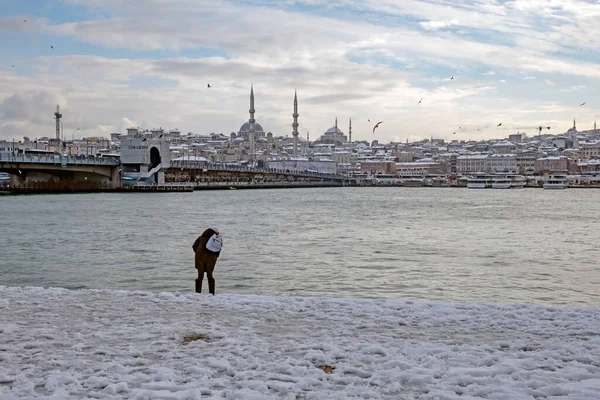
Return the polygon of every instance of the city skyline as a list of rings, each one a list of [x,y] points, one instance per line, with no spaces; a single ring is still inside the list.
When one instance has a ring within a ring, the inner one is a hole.
[[[128,127],[171,127],[200,134],[237,132],[247,118],[249,88],[253,82],[256,99],[256,118],[267,132],[292,137],[293,91],[297,88],[300,118],[299,136],[305,138],[307,129],[315,139],[330,127],[336,115],[342,121],[353,120],[353,140],[414,141],[434,136],[448,140],[482,140],[505,137],[518,130],[534,136],[533,127],[541,124],[553,127],[548,133],[559,134],[570,128],[574,117],[580,129],[590,129],[596,119],[600,84],[598,26],[592,22],[600,16],[600,5],[581,1],[560,4],[520,0],[502,3],[494,1],[454,2],[410,1],[406,2],[337,0],[228,2],[177,0],[166,2],[145,0],[125,5],[115,0],[68,0],[63,2],[6,0],[0,13],[1,29],[7,39],[0,64],[0,138],[53,136],[53,110],[60,103],[66,132],[79,128],[75,137],[104,135],[124,131]],[[384,121],[373,136],[372,127],[377,121]],[[347,124],[342,122],[339,127],[347,134]]]

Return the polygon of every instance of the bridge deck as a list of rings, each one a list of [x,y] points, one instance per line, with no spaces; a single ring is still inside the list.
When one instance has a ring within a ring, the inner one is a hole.
[[[66,163],[66,165],[95,165],[116,166],[120,165],[120,161],[118,159],[98,157],[74,156],[62,156],[55,154],[50,155],[18,154],[4,152],[0,152],[0,162],[5,163],[51,164],[57,164]]]

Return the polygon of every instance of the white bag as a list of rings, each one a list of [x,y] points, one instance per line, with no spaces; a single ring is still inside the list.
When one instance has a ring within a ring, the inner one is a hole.
[[[222,245],[222,240],[221,236],[217,233],[211,236],[207,242],[206,247],[206,249],[212,252],[217,253],[221,251]]]

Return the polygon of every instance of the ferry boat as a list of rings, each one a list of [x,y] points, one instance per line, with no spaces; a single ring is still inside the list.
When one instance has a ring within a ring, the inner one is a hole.
[[[468,179],[467,186],[467,188],[472,189],[483,189],[492,188],[493,178],[492,176],[484,175],[479,175],[481,176],[476,176]]]
[[[485,189],[489,188],[498,189],[519,189],[525,187],[526,181],[524,177],[520,175],[508,174],[501,174],[497,175],[481,175],[470,178],[467,184],[467,188]]]
[[[543,189],[565,189],[567,186],[567,181],[565,176],[559,175],[552,175],[548,177],[548,179],[544,182],[543,187]]]
[[[499,175],[495,176],[492,184],[492,188],[499,189],[521,189],[525,187],[526,181],[524,177],[520,175],[506,174],[508,175]]]

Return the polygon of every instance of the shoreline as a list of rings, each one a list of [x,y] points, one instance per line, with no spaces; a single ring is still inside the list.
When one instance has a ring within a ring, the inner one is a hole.
[[[258,190],[281,189],[336,188],[416,188],[439,189],[468,189],[467,187],[461,186],[425,186],[376,185],[353,185],[331,184],[281,184],[265,185],[261,184],[249,185],[221,184],[223,185],[205,185],[201,186],[187,185],[166,185],[157,187],[147,186],[138,186],[134,189],[130,188],[96,189],[59,189],[55,190],[47,189],[30,189],[4,190],[0,189],[0,196],[44,195],[53,194],[79,194],[102,193],[190,193],[196,191],[239,190]],[[579,186],[570,186],[560,190],[577,189],[600,189],[600,186],[577,185]],[[470,189],[476,191],[512,191],[520,189]],[[527,186],[521,189],[543,189],[543,187]]]
[[[84,289],[78,290],[10,287],[0,286],[0,357],[0,397],[20,399],[41,397],[148,398],[196,399],[205,398],[296,399],[353,398],[393,399],[519,398],[542,397],[588,399],[600,397],[600,310],[569,306],[471,304],[426,301],[283,297],[182,293]]]

